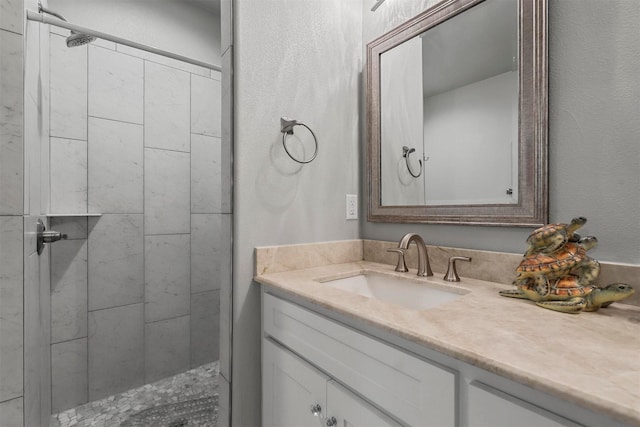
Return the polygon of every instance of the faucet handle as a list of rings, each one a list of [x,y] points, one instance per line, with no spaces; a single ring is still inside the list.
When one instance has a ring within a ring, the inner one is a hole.
[[[453,256],[449,258],[447,271],[444,277],[444,280],[452,282],[459,282],[460,280],[456,270],[456,266],[455,261],[464,261],[471,262],[472,258],[468,257],[458,256]]]
[[[406,265],[405,258],[404,256],[407,250],[406,249],[398,248],[391,248],[386,250],[389,252],[393,252],[398,253],[398,259],[397,264],[395,270],[397,272],[408,272],[408,269]]]

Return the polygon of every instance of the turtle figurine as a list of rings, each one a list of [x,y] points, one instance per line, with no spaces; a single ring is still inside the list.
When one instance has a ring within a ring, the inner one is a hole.
[[[504,290],[499,292],[502,296],[514,298],[527,299],[534,301],[540,307],[556,311],[575,314],[584,311],[595,311],[602,307],[606,307],[614,302],[631,296],[634,292],[634,288],[626,284],[620,283],[611,284],[603,288],[592,285],[583,286],[579,284],[579,277],[574,275],[568,275],[556,280],[549,293],[545,297],[539,294],[532,279],[518,286],[517,290]]]
[[[526,240],[528,247],[524,255],[525,257],[535,253],[551,253],[562,247],[568,242],[577,242],[581,237],[574,232],[586,223],[587,219],[584,217],[576,217],[568,224],[560,223],[548,224],[533,231]]]
[[[593,236],[587,236],[576,242],[569,242],[551,254],[538,253],[525,257],[516,269],[518,274],[513,283],[518,286],[526,284],[531,278],[536,290],[541,297],[547,297],[551,291],[551,281],[575,272],[578,278],[578,286],[588,286],[598,275],[600,271],[600,266],[599,262],[587,256],[586,252],[597,245],[597,239]]]

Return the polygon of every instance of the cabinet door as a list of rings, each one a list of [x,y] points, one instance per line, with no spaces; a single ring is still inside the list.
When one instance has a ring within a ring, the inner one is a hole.
[[[332,417],[335,417],[335,427],[398,427],[401,425],[396,422],[369,404],[359,398],[332,380],[327,384],[327,408],[326,415],[329,422],[324,424],[328,426],[332,424]]]
[[[267,339],[263,339],[263,409],[263,426],[284,427],[303,427],[307,426],[316,427],[321,426],[322,418],[325,414],[326,402],[326,386],[328,379],[325,375],[289,351]],[[311,407],[318,405],[320,412],[315,416]]]
[[[264,332],[331,376],[385,412],[391,414],[404,424],[423,427],[427,425],[440,426],[453,426],[456,422],[456,373],[442,366],[426,361],[323,316],[268,294],[263,295],[263,322]]]
[[[524,426],[549,427],[578,427],[579,425],[565,418],[559,416],[505,393],[484,384],[474,381],[469,385],[468,426],[473,427],[501,427]]]

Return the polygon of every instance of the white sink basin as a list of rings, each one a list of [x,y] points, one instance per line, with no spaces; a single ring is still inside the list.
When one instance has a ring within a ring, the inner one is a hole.
[[[403,278],[391,275],[369,272],[365,272],[352,276],[338,279],[320,280],[325,284],[332,287],[364,296],[403,306],[410,309],[422,310],[435,307],[458,298],[468,292],[466,290],[426,281],[422,279]]]

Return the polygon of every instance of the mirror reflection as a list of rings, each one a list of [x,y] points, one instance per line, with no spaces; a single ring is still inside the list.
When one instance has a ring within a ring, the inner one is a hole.
[[[518,204],[518,188],[519,132],[518,7],[517,1],[487,0],[395,46],[380,55],[380,192],[381,206],[426,205]]]

